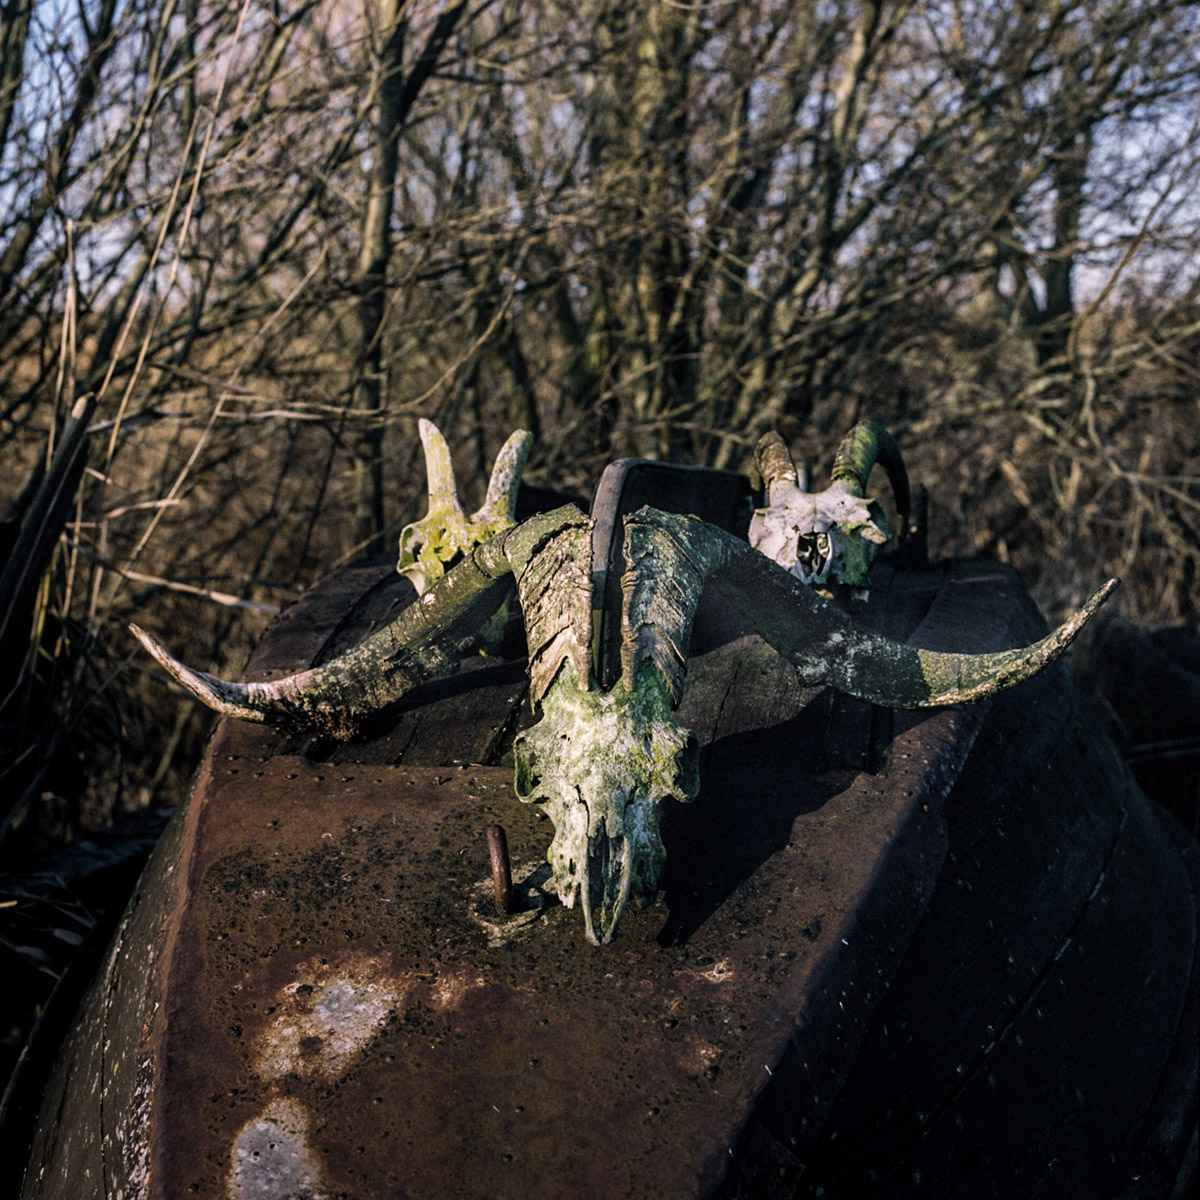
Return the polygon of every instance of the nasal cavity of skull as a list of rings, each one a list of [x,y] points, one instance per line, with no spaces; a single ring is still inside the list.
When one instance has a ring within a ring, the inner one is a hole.
[[[606,830],[602,828],[592,843],[589,847],[589,866],[594,865],[598,872],[601,879],[607,879],[613,866],[616,861],[623,859],[624,838],[610,839]]]
[[[436,544],[436,539],[432,540],[428,538],[414,538],[408,548],[408,552],[415,562],[419,562],[421,556],[428,548],[432,548],[434,556],[442,560],[444,568],[448,571],[463,560],[464,555],[461,550],[456,550],[452,556],[445,558],[438,551]]]
[[[590,808],[578,783],[573,784],[576,797],[577,804],[582,808],[585,815],[584,827],[590,830],[591,826],[591,819]]]
[[[831,547],[830,539],[826,533],[803,534],[798,537],[797,556],[803,561],[805,566],[812,570],[819,570],[824,564],[829,555]]]
[[[435,550],[435,555],[442,560],[443,566],[445,571],[450,571],[463,560],[465,554],[460,550],[456,550],[453,554],[448,557],[444,557]],[[414,550],[414,557],[419,557],[419,555],[429,543],[424,542]]]

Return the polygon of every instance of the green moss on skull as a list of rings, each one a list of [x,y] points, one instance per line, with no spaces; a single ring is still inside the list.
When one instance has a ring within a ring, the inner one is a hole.
[[[664,799],[691,800],[698,789],[695,741],[675,720],[663,675],[649,666],[639,673],[632,693],[619,683],[608,692],[582,689],[570,662],[565,663],[542,700],[542,720],[516,740],[516,790],[521,800],[544,804],[556,828],[548,855],[559,897],[569,906],[582,894],[600,909],[602,924],[612,929],[627,898],[642,904],[654,898],[666,858],[659,830],[659,805]]]

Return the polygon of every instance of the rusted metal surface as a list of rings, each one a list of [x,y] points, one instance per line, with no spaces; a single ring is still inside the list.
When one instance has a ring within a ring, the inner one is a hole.
[[[221,753],[220,739],[197,789],[206,799],[196,830],[197,853],[169,968],[165,1021],[145,1048],[155,1065],[154,1195],[281,1196],[266,1179],[309,1177],[314,1194],[516,1196],[567,1181],[581,1196],[703,1195],[720,1180],[741,1123],[784,1052],[815,975],[831,971],[860,933],[856,900],[874,881],[866,860],[857,873],[838,863],[841,828],[872,795],[842,793],[823,804],[802,839],[771,856],[681,945],[660,945],[667,910],[633,914],[611,954],[588,952],[572,915],[557,907],[507,945],[491,949],[470,916],[469,892],[488,871],[481,835],[487,823],[503,813],[517,860],[537,859],[548,833],[536,813],[511,806],[509,773],[501,768],[378,768],[359,776],[328,775],[302,759],[255,760]],[[928,815],[929,848],[915,859],[891,898],[916,908],[938,862],[936,819]],[[875,997],[859,983],[846,1006],[852,1015]],[[801,878],[822,879],[829,898],[814,901],[815,887],[792,891]],[[876,835],[896,840],[895,817],[882,815]]]
[[[279,1197],[788,1196],[852,1169],[832,1133],[857,1134],[863,1158],[880,1136],[885,1164],[904,1163],[941,1130],[936,1121],[891,1125],[838,1097],[871,1092],[872,1056],[897,1087],[914,1072],[925,1081],[909,1097],[987,1095],[991,1051],[952,1062],[937,1054],[940,1021],[955,1049],[974,1046],[990,1019],[1028,1040],[1041,988],[1054,990],[1053,957],[1109,875],[1115,878],[1121,832],[1140,826],[1126,790],[1105,791],[1108,761],[1080,731],[1057,671],[1036,702],[1053,715],[1002,746],[1024,711],[1014,698],[999,734],[986,704],[903,717],[797,686],[787,665],[716,603],[702,612],[680,716],[703,744],[700,797],[664,820],[668,872],[657,904],[625,915],[616,942],[600,951],[585,944],[580,920],[545,897],[543,859],[552,831],[537,809],[516,803],[504,749],[522,718],[523,682],[501,662],[426,692],[348,747],[287,743],[269,728],[221,724],[191,793],[157,853],[50,1093],[26,1197]],[[1037,620],[1014,577],[996,568],[878,576],[865,620],[926,646],[983,649],[1023,641]],[[253,678],[294,670],[355,640],[412,593],[388,569],[360,568],[335,577],[275,625],[249,667]],[[981,923],[1012,920],[987,953],[1022,947],[1009,992],[1004,961],[977,962],[987,995],[950,994],[965,1013],[938,1008],[939,987],[913,988],[914,970],[952,978]],[[506,922],[494,913],[487,828],[505,825],[519,910]],[[911,1027],[899,1042],[880,1030],[895,1010],[891,985],[908,990]],[[1195,961],[1179,938],[1159,944],[1174,979]],[[1150,833],[1126,843],[1142,879],[1155,844]],[[1103,1002],[1083,1043],[1090,1054],[1115,1018]],[[992,889],[989,903],[956,908],[948,900],[971,884]],[[1182,999],[1154,1038],[1168,1044],[1182,1025]],[[1145,923],[1125,890],[1122,923],[1135,936]],[[1012,779],[978,801],[1002,762]],[[973,1120],[998,1119],[986,1104],[963,1107]],[[1039,818],[1058,787],[1062,818]],[[985,765],[963,770],[977,737]],[[469,744],[488,762],[452,761]],[[1020,887],[1034,888],[1033,905],[1011,903]],[[964,1085],[940,1076],[966,1063]],[[1019,1056],[1006,1077],[1020,1095]],[[1073,828],[1067,865],[1056,845]]]

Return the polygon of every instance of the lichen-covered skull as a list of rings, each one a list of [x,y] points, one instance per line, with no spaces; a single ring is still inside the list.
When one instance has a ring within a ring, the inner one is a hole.
[[[654,899],[666,856],[659,831],[660,805],[665,799],[693,800],[699,788],[698,747],[695,738],[674,720],[669,692],[661,675],[651,667],[639,673],[637,688],[631,692],[619,681],[610,691],[580,689],[572,666],[567,662],[542,700],[542,721],[516,738],[516,795],[524,802],[544,803],[556,829],[548,854],[560,899],[570,908],[579,897],[589,941],[609,943],[628,901],[641,905]]]
[[[468,518],[459,499],[449,449],[437,426],[422,417],[417,426],[425,454],[429,495],[427,516],[404,527],[400,536],[397,570],[411,581],[421,596],[445,574],[447,566],[514,525],[517,495],[532,442],[532,434],[518,429],[508,439],[496,458],[483,505]]]

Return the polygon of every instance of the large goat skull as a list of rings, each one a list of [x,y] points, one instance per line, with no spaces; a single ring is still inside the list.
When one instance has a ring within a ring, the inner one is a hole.
[[[711,585],[731,601],[758,633],[792,663],[802,684],[825,684],[885,707],[914,708],[981,699],[1028,678],[1058,657],[1117,584],[1111,579],[1073,618],[1043,640],[1022,649],[980,655],[933,652],[871,634],[788,571],[731,535],[698,520],[646,508],[624,520],[621,677],[608,691],[599,690],[589,668],[592,627],[590,521],[571,505],[505,528],[481,544],[458,547],[459,561],[392,622],[336,661],[271,683],[228,683],[183,666],[140,629],[133,632],[171,675],[217,712],[245,719],[315,726],[349,737],[363,716],[399,698],[422,679],[453,666],[466,649],[479,641],[481,626],[516,589],[527,630],[531,695],[542,719],[517,740],[516,790],[522,800],[545,803],[556,827],[549,853],[557,891],[567,906],[579,900],[589,941],[609,942],[627,905],[654,899],[665,858],[658,822],[661,801],[694,797],[698,787],[695,740],[673,718],[683,688],[693,620],[702,590]]]
[[[675,721],[669,695],[652,671],[631,692],[620,681],[608,691],[582,688],[568,663],[541,702],[542,720],[515,740],[516,792],[521,801],[543,803],[556,828],[548,854],[559,896],[570,907],[580,899],[588,940],[608,943],[629,901],[639,904],[654,900],[666,855],[659,831],[659,806],[665,799],[692,800],[699,788],[697,742]]]
[[[532,700],[541,706],[541,720],[515,739],[516,793],[522,801],[544,804],[556,830],[548,854],[558,895],[569,908],[579,901],[589,941],[609,942],[628,903],[644,904],[654,899],[666,856],[659,830],[659,806],[667,799],[690,801],[699,790],[698,747],[694,737],[673,718],[685,660],[667,649],[673,636],[686,639],[698,590],[694,572],[675,573],[672,603],[658,605],[638,637],[659,651],[623,665],[621,678],[604,691],[589,670],[592,626],[591,563],[591,522],[578,514],[543,549],[518,582],[529,647]],[[662,555],[651,561],[631,543],[627,526],[626,551],[631,568],[623,581],[625,632],[641,598],[655,593],[666,562]]]

